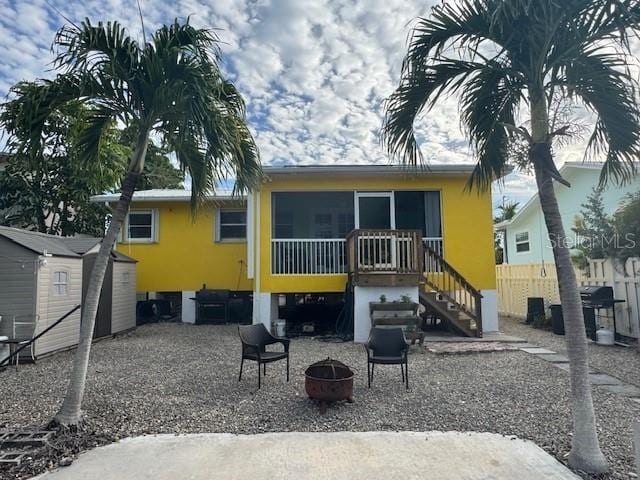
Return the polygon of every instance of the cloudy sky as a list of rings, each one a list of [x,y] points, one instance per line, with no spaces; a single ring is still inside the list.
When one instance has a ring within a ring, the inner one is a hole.
[[[391,0],[141,0],[147,32],[162,23],[190,16],[194,25],[218,28],[223,45],[225,71],[236,83],[247,100],[250,120],[265,164],[389,163],[379,144],[383,101],[392,91],[397,82],[410,28],[416,17],[428,14],[433,1]],[[136,0],[0,0],[1,11],[0,22],[0,94],[5,95],[16,81],[51,75],[48,69],[52,58],[49,49],[55,33],[65,22],[61,14],[75,22],[87,17],[94,21],[118,20],[141,39],[141,31]],[[469,149],[460,129],[456,98],[445,101],[422,119],[419,126],[424,156],[433,163],[470,162]],[[494,189],[496,204],[505,196],[520,201],[526,200],[533,192],[534,184],[529,176],[518,174],[509,176],[504,186]],[[559,162],[581,159],[580,148],[572,148],[559,152]]]

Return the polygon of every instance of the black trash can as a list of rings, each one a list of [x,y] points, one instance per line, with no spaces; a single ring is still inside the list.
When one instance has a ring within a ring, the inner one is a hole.
[[[583,314],[586,333],[587,337],[592,339],[593,341],[597,341],[597,332],[596,319],[595,308],[591,306],[583,306]]]
[[[550,307],[552,322],[552,330],[554,334],[559,335],[565,335],[564,322],[562,308],[562,304],[551,304]]]
[[[544,299],[541,297],[529,297],[527,301],[527,311],[526,324],[532,324],[537,318],[546,316],[545,315]]]

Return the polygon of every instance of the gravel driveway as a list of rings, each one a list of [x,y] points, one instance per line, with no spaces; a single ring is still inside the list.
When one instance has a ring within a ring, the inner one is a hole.
[[[239,433],[293,431],[460,430],[511,434],[531,440],[563,461],[569,449],[570,416],[568,409],[568,375],[548,363],[518,351],[456,355],[440,355],[416,352],[410,356],[410,392],[404,391],[398,367],[379,367],[372,389],[366,389],[366,363],[362,347],[351,343],[341,344],[324,343],[313,339],[292,340],[291,383],[284,382],[284,363],[270,365],[262,389],[258,391],[255,363],[246,365],[243,381],[238,384],[239,344],[234,326],[197,326],[174,324],[144,325],[130,334],[97,343],[93,347],[85,404],[88,426],[114,439],[150,433],[222,432]],[[0,427],[12,428],[46,423],[55,412],[67,385],[72,355],[69,351],[23,367],[16,373],[13,369],[0,373]],[[596,388],[594,393],[602,447],[615,470],[609,478],[632,478],[633,464],[630,427],[632,419],[640,417],[640,404]],[[303,373],[308,364],[328,356],[344,361],[356,372],[355,403],[335,405],[322,417],[304,394]]]
[[[596,369],[618,378],[623,381],[640,387],[640,352],[635,348],[602,346],[590,341],[589,348],[589,356],[590,366]],[[562,354],[566,354],[565,336],[557,335],[547,330],[537,329],[523,323],[523,320],[512,317],[500,317],[500,329],[503,333],[521,337],[532,343],[555,351]]]

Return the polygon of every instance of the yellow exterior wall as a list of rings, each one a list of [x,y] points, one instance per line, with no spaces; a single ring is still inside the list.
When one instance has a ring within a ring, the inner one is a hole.
[[[496,289],[491,192],[476,193],[463,191],[468,178],[461,176],[428,175],[412,177],[389,176],[385,177],[323,176],[291,176],[275,177],[265,184],[259,195],[260,209],[260,291],[276,293],[313,292],[338,292],[344,290],[347,275],[271,275],[271,193],[279,191],[308,191],[357,190],[362,191],[437,190],[441,191],[444,251],[446,260],[451,264],[478,289]]]
[[[198,291],[205,282],[208,288],[214,288],[234,290],[253,290],[253,282],[247,278],[247,242],[229,243],[215,241],[215,209],[217,205],[209,204],[201,207],[195,219],[192,216],[189,202],[133,202],[131,209],[157,209],[159,226],[157,243],[119,243],[117,250],[138,260],[137,269],[137,292],[182,291]],[[225,202],[218,205],[224,208],[236,208],[241,207],[240,203]]]

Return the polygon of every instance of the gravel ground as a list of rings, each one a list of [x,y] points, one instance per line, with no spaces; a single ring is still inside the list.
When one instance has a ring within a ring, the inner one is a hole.
[[[297,339],[292,342],[291,383],[284,382],[284,363],[271,365],[262,389],[257,391],[256,364],[248,363],[242,382],[238,384],[239,346],[235,326],[146,325],[129,334],[94,344],[86,395],[87,428],[113,439],[140,434],[209,432],[252,433],[287,431],[422,431],[437,430],[486,431],[512,435],[531,440],[564,462],[570,446],[570,417],[568,409],[568,375],[545,362],[519,351],[449,355],[416,352],[411,355],[409,368],[411,388],[407,393],[401,383],[399,368],[387,366],[377,369],[375,383],[370,390],[366,388],[366,363],[362,347],[354,344],[332,344],[310,339]],[[0,373],[0,427],[11,428],[45,424],[55,412],[63,395],[69,375],[72,353],[66,352],[23,367],[17,373],[11,369]],[[602,447],[614,472],[605,478],[634,478],[630,427],[633,418],[640,418],[640,404],[596,388],[594,394]],[[343,361],[355,370],[354,403],[333,405],[324,416],[319,415],[317,408],[304,394],[303,372],[307,365],[328,356]],[[5,470],[3,478],[12,478]]]
[[[589,345],[589,359],[591,367],[640,387],[640,351],[636,348],[601,346],[592,341]],[[511,317],[500,317],[500,329],[503,333],[521,337],[532,343],[566,355],[566,346],[564,336],[554,334],[550,331],[534,328],[523,323],[523,320]]]

